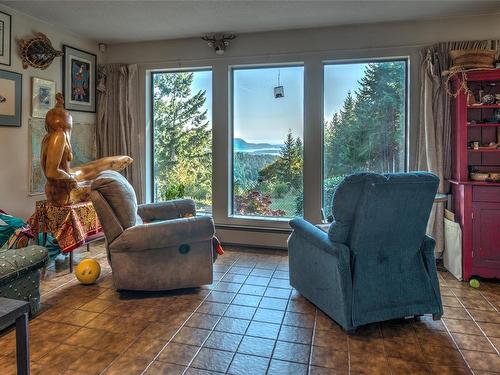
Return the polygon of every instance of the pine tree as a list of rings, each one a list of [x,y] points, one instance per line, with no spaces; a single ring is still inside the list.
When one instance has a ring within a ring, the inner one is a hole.
[[[211,194],[211,133],[206,111],[202,109],[206,99],[206,92],[202,91],[195,93],[190,92],[193,79],[193,73],[177,73],[155,74],[153,84],[154,88],[153,99],[154,123],[154,171],[156,178],[158,190],[157,198],[161,199],[169,189],[177,189],[179,185],[183,187],[186,195],[195,199],[209,203]]]

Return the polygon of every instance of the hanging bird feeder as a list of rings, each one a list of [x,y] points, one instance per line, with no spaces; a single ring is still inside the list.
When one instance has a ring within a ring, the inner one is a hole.
[[[274,89],[274,97],[277,98],[283,98],[284,96],[284,87],[281,85],[280,80],[280,71],[278,71],[278,86],[275,86]]]

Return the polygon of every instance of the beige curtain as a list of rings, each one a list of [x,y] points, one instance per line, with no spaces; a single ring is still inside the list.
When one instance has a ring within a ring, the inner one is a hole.
[[[494,48],[499,44],[495,41],[485,40],[483,41],[444,42],[424,48],[421,53],[420,77],[421,81],[420,94],[420,117],[415,162],[410,168],[416,170],[426,170],[434,173],[441,178],[439,193],[449,193],[449,185],[447,181],[451,176],[451,133],[452,129],[451,110],[451,99],[446,92],[446,77],[441,74],[451,66],[451,60],[449,56],[449,51],[455,49],[485,49]],[[443,223],[444,203],[438,203],[433,206],[428,226],[428,232],[436,239],[436,253],[442,253],[444,246]]]
[[[138,91],[138,70],[137,65],[113,64],[99,65],[99,81],[97,89],[98,106],[97,115],[97,147],[98,157],[117,155],[128,155],[134,159],[134,163],[123,172],[124,175],[134,187],[139,203],[144,201],[144,144],[143,131],[138,127],[136,97],[141,94]]]

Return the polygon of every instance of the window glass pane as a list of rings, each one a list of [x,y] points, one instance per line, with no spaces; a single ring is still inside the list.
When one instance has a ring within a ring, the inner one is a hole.
[[[212,160],[211,97],[212,75],[211,71],[184,71],[180,72],[156,72],[152,74],[153,120],[153,190],[154,201],[161,201],[180,198],[192,198],[196,203],[198,212],[205,213],[211,213],[212,197],[211,181],[212,177]]]
[[[302,215],[302,185],[303,145],[302,141],[303,131],[303,67],[282,67],[275,67],[233,69],[233,182],[232,211],[234,215],[266,217],[290,217]]]
[[[400,172],[405,170],[405,145],[407,60],[398,61],[385,61],[333,64],[325,65],[324,70],[324,159],[323,206],[326,216],[331,215],[331,202],[335,189],[345,176],[353,173],[365,171],[386,173],[391,172]]]

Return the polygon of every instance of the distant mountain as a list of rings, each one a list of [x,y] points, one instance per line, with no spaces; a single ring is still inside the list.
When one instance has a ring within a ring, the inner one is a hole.
[[[244,152],[264,154],[278,154],[281,148],[281,145],[272,144],[266,143],[250,143],[240,138],[235,138],[233,142],[234,150],[236,152]]]

